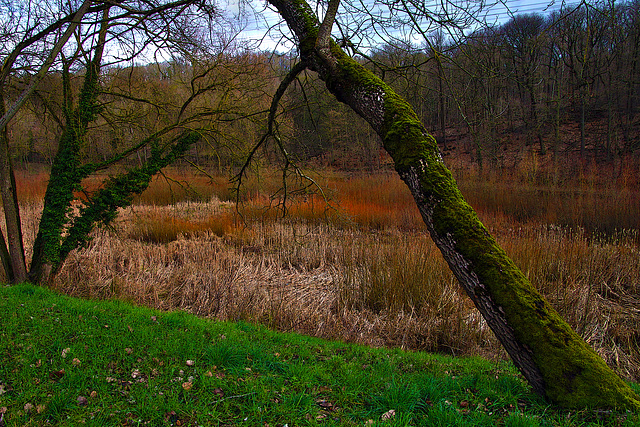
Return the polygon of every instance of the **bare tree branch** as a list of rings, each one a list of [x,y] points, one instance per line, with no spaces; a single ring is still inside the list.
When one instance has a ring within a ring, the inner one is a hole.
[[[92,0],[85,0],[81,7],[77,12],[63,35],[53,48],[44,64],[40,68],[38,72],[32,79],[28,87],[23,91],[19,97],[7,110],[0,121],[0,129],[4,128],[7,124],[14,116],[45,76],[58,55],[83,18],[89,7]]]

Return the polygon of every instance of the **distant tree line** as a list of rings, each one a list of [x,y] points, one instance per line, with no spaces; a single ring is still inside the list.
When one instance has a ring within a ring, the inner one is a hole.
[[[398,42],[367,52],[355,52],[355,58],[383,79],[409,101],[422,120],[436,136],[444,153],[453,147],[465,149],[479,165],[500,166],[503,150],[533,150],[542,155],[569,155],[576,159],[594,155],[607,159],[640,151],[640,0],[624,2],[596,2],[565,6],[553,13],[516,15],[504,23],[484,26],[454,41],[441,30],[429,33],[427,42],[419,46]],[[218,169],[237,167],[264,131],[271,94],[295,62],[294,56],[226,48],[223,54],[208,59],[184,58],[170,62],[140,66],[114,66],[102,72],[103,99],[108,108],[88,133],[87,157],[103,159],[141,134],[174,120],[182,101],[215,81],[216,88],[186,107],[191,110],[216,105],[217,117],[207,117],[209,134],[188,153],[187,160]],[[380,146],[368,125],[326,91],[324,84],[305,72],[301,74],[286,94],[276,118],[287,151],[296,161],[346,169],[379,169],[387,164]],[[49,163],[55,152],[57,132],[55,111],[62,92],[61,78],[53,72],[10,128],[16,161]],[[282,154],[264,147],[260,152],[265,163]],[[216,70],[197,77],[207,62]]]
[[[640,151],[640,0],[626,2],[597,2],[568,6],[547,15],[536,13],[515,16],[503,23],[484,27],[459,40],[449,40],[441,30],[429,34],[429,40],[422,46],[398,43],[385,45],[359,59],[409,101],[422,120],[436,136],[445,153],[453,145],[470,150],[476,162],[499,166],[500,153],[504,148],[534,150],[543,155],[564,153],[578,159],[588,155],[609,158]],[[292,148],[312,157],[321,157],[327,162],[347,166],[357,163],[371,167],[379,163],[378,151],[371,144],[367,127],[340,105],[333,103],[316,82],[313,86],[292,91],[301,99],[317,104],[314,109],[295,108],[290,113],[294,126]]]
[[[475,31],[458,43],[448,43],[441,34],[434,34],[428,49],[408,47],[388,46],[372,55],[378,73],[408,99],[437,136],[445,150],[451,129],[463,130],[468,134],[471,145],[477,149],[476,160],[495,159],[502,145],[516,136],[522,144],[535,147],[541,154],[571,151],[584,156],[587,151],[613,156],[640,150],[640,63],[640,1],[633,0],[628,2],[598,2],[567,6],[548,15],[528,14],[515,16],[505,23]]]

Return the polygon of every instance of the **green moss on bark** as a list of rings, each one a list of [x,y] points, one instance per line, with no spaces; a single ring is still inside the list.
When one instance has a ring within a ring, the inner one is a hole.
[[[50,180],[45,193],[44,206],[34,246],[30,276],[32,280],[39,281],[39,277],[43,264],[56,264],[60,262],[60,254],[61,236],[66,225],[74,196],[74,191],[80,190],[80,182],[92,171],[85,167],[81,167],[81,154],[84,136],[88,125],[94,120],[100,109],[97,103],[97,99],[99,92],[98,75],[99,69],[93,62],[88,69],[81,90],[77,108],[66,113],[67,121],[60,139],[57,152],[50,174]],[[63,77],[68,79],[68,70]],[[65,102],[69,104],[69,98]]]
[[[320,52],[314,44],[319,22],[304,0],[270,0],[281,12],[300,42],[301,55],[326,83],[330,91],[341,101],[346,103],[370,123],[382,139],[385,148],[393,158],[397,170],[409,185],[434,238],[471,298],[476,302],[487,302],[509,329],[505,334],[489,315],[487,321],[505,340],[514,339],[517,344],[510,348],[523,353],[521,358],[509,353],[523,373],[531,369],[529,378],[536,389],[554,403],[565,407],[622,408],[636,410],[640,409],[638,397],[566,323],[547,303],[489,234],[473,210],[465,201],[450,172],[443,163],[436,142],[426,131],[411,106],[376,76],[349,57],[334,42],[330,46],[330,55]]]
[[[438,162],[430,162],[428,168],[421,176],[423,188],[438,201],[434,207],[432,215],[433,227],[438,235],[448,234],[455,243],[455,248],[470,265],[484,288],[477,288],[476,292],[487,292],[503,312],[517,339],[531,350],[534,361],[542,376],[544,383],[544,393],[549,400],[561,406],[573,408],[590,407],[597,408],[640,409],[638,397],[570,327],[531,284],[493,239],[470,206],[465,202],[449,172]]]
[[[201,138],[197,132],[185,132],[171,144],[171,148],[166,155],[160,148],[152,150],[152,157],[143,165],[111,178],[106,181],[103,187],[88,201],[86,206],[82,208],[78,217],[74,221],[60,247],[59,258],[62,262],[71,251],[85,244],[89,239],[89,235],[96,224],[101,223],[107,225],[116,218],[118,209],[131,205],[134,195],[142,193],[148,186],[153,176],[165,167],[184,155],[187,150]],[[59,262],[53,267],[57,270],[63,264]]]

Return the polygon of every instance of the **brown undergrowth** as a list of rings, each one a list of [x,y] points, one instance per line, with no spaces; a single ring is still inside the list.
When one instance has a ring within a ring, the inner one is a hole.
[[[198,315],[223,319],[256,321],[278,329],[379,346],[394,346],[459,354],[497,352],[491,335],[456,285],[434,246],[425,235],[382,231],[362,231],[325,225],[309,225],[284,221],[235,227],[227,234],[220,236],[217,232],[204,229],[195,234],[190,231],[167,243],[157,243],[155,237],[149,242],[139,231],[141,218],[148,209],[158,214],[162,208],[137,207],[122,215],[116,231],[99,231],[89,247],[71,255],[56,282],[56,287],[63,292],[87,298],[119,298],[162,309],[184,309]],[[171,213],[176,207],[164,207],[165,213],[197,217],[197,210],[208,208],[192,204],[177,213]]]
[[[123,211],[112,228],[98,230],[88,247],[71,254],[53,286],[63,292],[87,298],[118,298],[165,310],[183,309],[201,316],[263,323],[277,329],[378,346],[391,346],[461,355],[478,354],[495,358],[506,357],[489,328],[456,283],[444,261],[422,227],[415,208],[397,180],[387,175],[359,179],[336,178],[324,185],[330,202],[312,195],[299,196],[284,219],[263,208],[266,198],[255,197],[245,203],[243,222],[234,212],[234,206],[213,196],[208,200],[150,204],[144,197],[134,206]],[[581,228],[545,225],[537,221],[520,222],[503,212],[480,211],[481,218],[518,265],[566,319],[623,377],[640,380],[640,298],[640,256],[637,231],[597,235],[585,233]],[[31,242],[40,207],[36,202],[27,202],[23,209],[27,247]],[[340,193],[347,202],[341,204]]]

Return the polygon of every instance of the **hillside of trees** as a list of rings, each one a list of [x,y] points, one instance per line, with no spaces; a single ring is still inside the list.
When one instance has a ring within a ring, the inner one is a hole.
[[[587,162],[621,164],[637,157],[640,150],[640,1],[620,3],[580,4],[549,14],[520,14],[503,23],[481,29],[454,43],[441,32],[432,33],[425,45],[388,44],[374,51],[357,53],[355,57],[387,82],[411,103],[422,120],[437,139],[444,156],[453,156],[482,168],[512,168],[528,153],[534,152],[548,163],[578,166]],[[103,160],[142,136],[169,124],[178,117],[209,110],[197,124],[208,135],[187,155],[188,160],[213,170],[235,169],[240,165],[264,131],[272,93],[297,59],[293,56],[228,47],[214,54],[140,66],[114,66],[104,69],[101,76],[103,110],[87,133],[86,160]],[[350,170],[377,170],[389,164],[374,133],[347,107],[335,101],[313,74],[302,74],[286,94],[277,115],[278,129],[287,152],[300,164],[332,167]],[[62,74],[53,72],[8,128],[16,166],[36,163],[49,164],[55,154],[60,128],[63,101]],[[278,160],[280,151],[263,148],[259,153],[267,164]],[[24,83],[17,79],[5,97],[17,96]],[[82,80],[82,69],[73,74],[72,82]]]

